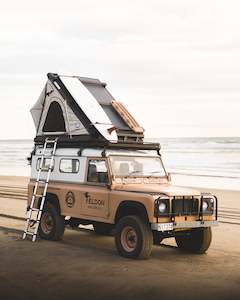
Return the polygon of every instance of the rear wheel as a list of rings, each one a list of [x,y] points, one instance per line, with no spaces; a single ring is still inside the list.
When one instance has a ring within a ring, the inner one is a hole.
[[[212,237],[212,232],[210,227],[206,227],[208,228],[201,228],[193,229],[183,236],[176,236],[175,238],[178,248],[183,251],[194,253],[201,254],[205,253],[208,249],[211,243]]]
[[[137,216],[127,216],[120,219],[116,226],[115,239],[116,248],[119,254],[124,257],[129,258],[135,258],[146,259],[150,256],[152,248],[153,243],[153,239],[152,232],[148,224],[141,219]]]
[[[65,227],[65,221],[64,217],[60,215],[56,207],[50,203],[46,203],[43,210],[39,226],[39,236],[43,239],[49,240],[53,240],[58,241],[56,240],[61,240],[64,233]]]

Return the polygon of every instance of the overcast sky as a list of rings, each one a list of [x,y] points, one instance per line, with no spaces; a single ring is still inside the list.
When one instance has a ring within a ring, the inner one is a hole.
[[[0,116],[0,138],[34,138],[35,131],[29,110],[37,99],[45,83],[47,72],[57,72],[61,74],[79,75],[98,78],[108,83],[108,88],[115,98],[125,103],[130,110],[146,130],[146,135],[150,137],[213,136],[239,136],[240,128],[240,2],[232,0],[155,0],[128,0],[114,1],[100,0],[36,1],[0,0],[0,99],[1,103]]]

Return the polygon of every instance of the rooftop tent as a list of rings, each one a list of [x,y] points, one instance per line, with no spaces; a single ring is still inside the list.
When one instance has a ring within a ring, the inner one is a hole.
[[[107,140],[108,142],[115,143],[126,140],[139,141],[143,140],[143,130],[127,110],[120,102],[116,101],[106,88],[106,84],[96,79],[87,78],[75,76],[62,76],[57,74],[49,73],[47,82],[38,100],[31,110],[37,133],[35,137],[56,136],[62,136],[70,138],[89,139]]]
[[[50,80],[48,80],[38,100],[31,110],[31,112],[35,125],[37,133],[36,136],[63,135],[88,135],[87,131],[68,103],[57,90],[56,86],[52,84]]]

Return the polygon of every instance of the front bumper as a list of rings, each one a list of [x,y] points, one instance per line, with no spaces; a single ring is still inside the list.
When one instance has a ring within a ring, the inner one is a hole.
[[[216,226],[218,225],[218,221],[214,220],[212,221],[190,221],[178,222],[160,223],[151,223],[151,229],[153,230],[162,232],[167,231],[171,231],[175,229],[183,229],[207,227]]]

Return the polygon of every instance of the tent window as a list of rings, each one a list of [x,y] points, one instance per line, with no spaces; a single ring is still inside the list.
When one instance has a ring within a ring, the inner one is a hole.
[[[43,129],[44,132],[64,132],[66,131],[65,122],[60,104],[57,102],[55,101],[50,104],[50,105],[45,122]]]

